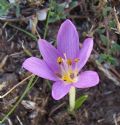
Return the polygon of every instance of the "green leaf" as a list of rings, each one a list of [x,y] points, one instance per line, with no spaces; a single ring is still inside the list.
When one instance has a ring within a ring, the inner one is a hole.
[[[109,40],[105,35],[100,34],[100,38],[104,45],[108,45],[106,44],[110,41]]]
[[[117,62],[115,58],[108,54],[100,54],[98,61],[101,63],[106,62],[113,65],[116,65],[116,61]]]
[[[104,34],[105,32],[105,28],[103,27],[98,27],[98,29],[96,30],[98,34]]]
[[[111,50],[112,52],[116,52],[119,51],[120,53],[120,45],[118,44],[116,43],[118,42],[116,42],[112,44]]]
[[[69,4],[70,8],[74,8],[75,7],[78,5],[78,1],[73,1]]]
[[[116,23],[115,20],[110,20],[109,23],[109,27],[111,28],[115,28],[116,27]]]
[[[99,57],[98,61],[101,63],[105,62],[107,57],[106,54],[100,54]]]
[[[76,100],[75,105],[75,110],[76,110],[81,107],[83,103],[87,100],[88,96],[89,95],[83,95],[81,96]]]
[[[65,19],[67,15],[67,14],[64,13],[64,11],[66,4],[65,2],[61,4],[59,4],[55,1],[53,1],[52,4],[51,10],[49,16],[50,14],[50,17],[48,21],[48,23],[53,23],[60,20],[61,19]]]
[[[0,16],[7,15],[8,11],[10,7],[9,3],[5,0],[0,0]]]
[[[103,15],[105,18],[112,9],[111,7],[105,7],[103,10]]]
[[[17,4],[15,4],[16,8],[16,17],[19,17],[20,15],[20,6],[17,2]]]

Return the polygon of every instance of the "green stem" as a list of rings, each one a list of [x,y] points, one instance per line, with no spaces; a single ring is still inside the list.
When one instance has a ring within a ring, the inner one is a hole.
[[[48,19],[49,21],[50,12],[48,12],[47,19],[46,23],[45,30],[43,38],[45,39],[47,34],[48,26]],[[50,11],[50,10],[49,9],[49,11]]]
[[[52,5],[52,0],[50,0],[50,4],[49,8],[50,8],[48,11],[47,19],[45,27],[45,30],[43,38],[45,39],[47,34],[48,27],[48,23],[50,22],[48,22],[50,17],[50,13]]]
[[[22,28],[16,26],[9,23],[8,24],[9,26],[14,28],[24,33],[29,36],[34,40],[37,40],[37,37],[31,33],[27,32],[27,31],[22,29]]]
[[[74,111],[75,105],[75,100],[76,92],[75,87],[71,87],[70,91],[69,92],[69,103],[70,107],[69,111],[72,112]]]

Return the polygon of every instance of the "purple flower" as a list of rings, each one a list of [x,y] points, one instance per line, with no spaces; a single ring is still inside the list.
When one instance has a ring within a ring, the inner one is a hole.
[[[93,39],[91,38],[86,38],[84,42],[81,49],[80,50],[79,43],[79,38],[78,34],[74,25],[71,21],[67,19],[61,26],[58,33],[57,38],[57,48],[56,48],[50,44],[50,43],[43,39],[38,40],[38,42],[39,48],[43,58],[43,60],[35,57],[31,57],[25,60],[24,64],[23,62],[23,67],[34,74],[43,78],[48,79],[54,81],[52,88],[52,97],[56,100],[58,100],[65,96],[70,90],[71,87],[73,86],[77,88],[87,88],[92,87],[98,84],[99,82],[99,77],[96,71],[87,71],[81,72],[81,70],[86,63],[90,55],[93,48]]]

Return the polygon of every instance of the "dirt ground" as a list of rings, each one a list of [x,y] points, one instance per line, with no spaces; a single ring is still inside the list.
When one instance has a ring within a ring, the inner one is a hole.
[[[74,115],[70,115],[67,111],[68,105],[68,96],[58,101],[53,100],[51,96],[51,86],[52,82],[39,78],[35,84],[8,118],[2,123],[0,125],[120,125],[120,50],[116,52],[112,53],[112,56],[117,59],[117,64],[109,64],[104,61],[99,64],[96,61],[98,57],[101,53],[105,53],[109,47],[111,50],[111,43],[108,48],[100,41],[102,41],[99,36],[98,30],[101,25],[105,30],[104,36],[106,34],[110,41],[115,40],[120,47],[120,31],[116,22],[116,30],[111,30],[108,26],[108,21],[115,19],[115,16],[112,10],[113,10],[114,6],[119,14],[120,12],[120,0],[111,1],[113,0],[107,2],[109,3],[104,3],[104,0],[95,2],[94,0],[90,0],[90,2],[87,0],[80,0],[74,8],[70,8],[66,9],[63,13],[70,13],[65,17],[71,19],[76,26],[80,37],[81,44],[84,38],[88,36],[94,36],[94,49],[90,58],[85,68],[83,69],[91,69],[97,71],[100,77],[100,84],[95,87],[87,89],[77,89],[77,98],[81,95],[88,95],[88,98],[80,108],[80,109],[76,111]],[[22,64],[26,58],[27,58],[31,55],[41,58],[41,56],[38,49],[37,42],[34,38],[17,28],[18,27],[28,32],[33,33],[28,27],[29,22],[25,20],[16,20],[13,13],[14,8],[9,14],[13,15],[12,19],[15,19],[15,20],[4,19],[0,19],[0,95],[2,95],[10,90],[11,88],[30,75],[31,73],[22,68]],[[0,99],[0,117],[1,119],[10,111],[24,91],[29,81],[29,79],[22,84],[5,97]],[[55,45],[56,37],[60,25],[65,19],[60,19],[56,21],[48,24],[47,34],[46,39]],[[22,14],[27,17],[34,15],[34,10],[36,6],[28,6],[23,4]],[[40,34],[41,38],[43,38],[46,25],[46,20],[44,21],[38,21],[37,26],[38,33]],[[112,9],[106,17],[102,17],[103,10],[106,6]],[[41,7],[41,5],[37,8],[39,9],[49,8],[49,1],[45,1]],[[65,1],[61,1],[57,4],[63,3]],[[118,19],[119,21],[120,14],[118,15]],[[29,50],[30,54],[27,52]],[[37,33],[34,34],[37,36]]]

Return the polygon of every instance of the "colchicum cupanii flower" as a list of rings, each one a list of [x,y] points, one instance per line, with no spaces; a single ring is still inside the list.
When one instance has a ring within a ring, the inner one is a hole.
[[[52,86],[52,97],[56,100],[58,100],[62,98],[68,93],[70,94],[70,104],[71,110],[74,109],[75,103],[75,88],[87,88],[92,87],[98,84],[99,82],[99,77],[96,71],[86,71],[82,72],[81,70],[86,63],[90,55],[93,48],[93,39],[91,38],[86,38],[83,43],[82,48],[80,48],[79,43],[79,37],[76,29],[74,25],[71,21],[67,19],[67,20],[62,23],[58,32],[57,39],[57,48],[56,48],[50,44],[50,43],[43,39],[39,39],[38,41],[39,49],[43,58],[44,59],[40,59],[35,57],[31,57],[25,60],[24,64],[23,62],[23,67],[34,74],[40,77],[54,81],[53,85]]]

